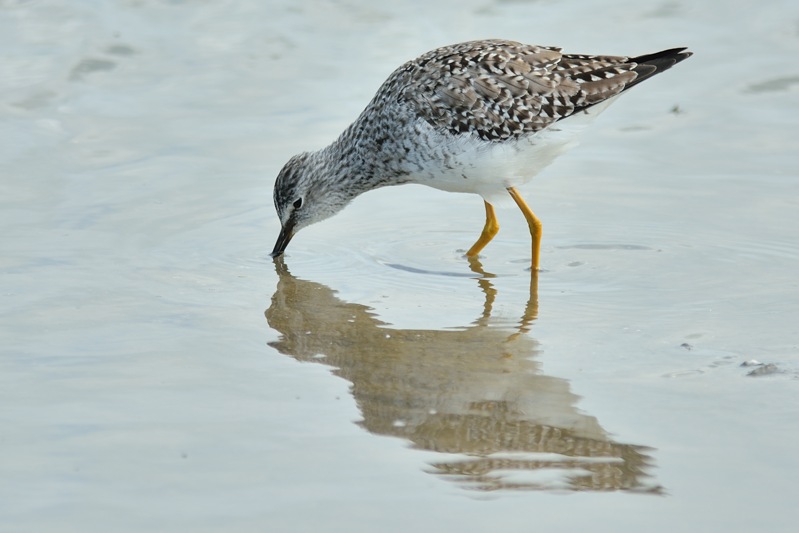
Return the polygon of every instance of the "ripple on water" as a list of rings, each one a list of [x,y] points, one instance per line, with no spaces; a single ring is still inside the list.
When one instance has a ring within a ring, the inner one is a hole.
[[[425,235],[422,239],[412,235],[400,235],[393,231],[390,239],[386,239],[384,234],[378,234],[358,236],[359,246],[352,248],[351,240],[334,242],[327,241],[304,246],[287,253],[286,263],[295,265],[309,276],[321,279],[336,279],[344,283],[358,282],[378,287],[401,288],[412,291],[438,289],[456,279],[480,277],[469,266],[460,253],[452,247],[452,240],[445,235],[435,236]]]
[[[629,244],[601,243],[585,243],[579,244],[561,246],[556,247],[562,249],[599,250],[653,250],[650,247],[641,245]]]
[[[755,279],[740,274],[771,271],[788,273],[784,265],[799,261],[799,243],[776,237],[768,240],[749,238],[730,229],[693,225],[697,230],[686,232],[685,226],[662,221],[657,224],[625,225],[622,239],[607,240],[608,232],[586,223],[584,227],[576,223],[546,234],[542,246],[542,271],[539,279],[540,293],[557,295],[557,301],[591,312],[612,313],[612,306],[619,306],[618,312],[631,309],[651,309],[655,298],[672,306],[659,306],[658,312],[665,315],[682,313],[686,305],[700,306],[729,295],[731,285],[740,290]],[[510,278],[497,284],[505,290],[521,291],[529,280],[529,243],[525,234],[501,235],[486,248],[480,259],[482,271],[476,271],[463,254],[474,238],[473,230],[450,227],[430,232],[423,219],[403,218],[400,223],[393,219],[391,228],[362,224],[360,218],[354,217],[342,224],[334,222],[299,237],[302,241],[293,242],[287,253],[286,263],[295,275],[327,284],[333,288],[354,287],[374,293],[411,294],[469,290],[463,280],[476,279]]]
[[[543,261],[551,273],[540,276],[542,293],[555,292],[563,296],[550,301],[568,306],[569,312],[582,316],[631,321],[645,321],[650,318],[682,325],[696,316],[708,321],[723,308],[731,315],[740,315],[743,321],[755,306],[762,306],[765,301],[785,302],[785,290],[795,286],[795,266],[799,260],[799,241],[787,239],[784,234],[777,233],[764,240],[762,232],[734,227],[726,228],[715,225],[690,224],[691,231],[685,231],[686,223],[673,224],[667,222],[656,225],[641,226],[629,225],[622,241],[582,240],[553,242],[548,249],[545,240]],[[596,231],[571,227],[564,235],[598,236]]]
[[[356,235],[348,234],[347,239],[318,239],[321,230],[286,254],[285,263],[294,276],[323,284],[337,291],[342,300],[368,305],[384,321],[398,326],[426,329],[465,327],[477,320],[484,313],[487,295],[496,287],[499,291],[498,304],[492,324],[504,324],[502,313],[506,304],[510,323],[517,323],[529,299],[530,282],[529,259],[520,265],[503,259],[509,253],[500,246],[492,249],[483,260],[484,271],[465,258],[462,245],[469,242],[473,235],[462,231],[415,231],[413,227],[403,227],[391,232],[361,231]],[[350,246],[357,240],[358,247]]]

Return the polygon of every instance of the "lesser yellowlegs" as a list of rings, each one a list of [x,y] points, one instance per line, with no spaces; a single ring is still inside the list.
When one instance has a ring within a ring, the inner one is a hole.
[[[691,53],[680,47],[638,57],[565,54],[559,48],[528,45],[504,40],[479,40],[438,48],[400,66],[386,80],[361,115],[333,143],[320,151],[303,153],[292,157],[279,173],[274,188],[274,202],[282,227],[271,256],[281,255],[299,229],[334,215],[360,194],[382,186],[417,183],[446,191],[475,193],[484,197],[486,220],[483,231],[466,256],[476,256],[500,230],[491,199],[508,192],[526,217],[532,238],[532,269],[539,268],[541,223],[515,188],[531,179],[574,142],[578,133],[622,92],[689,57]]]

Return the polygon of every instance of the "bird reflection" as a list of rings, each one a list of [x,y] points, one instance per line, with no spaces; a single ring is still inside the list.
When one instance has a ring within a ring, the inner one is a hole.
[[[418,448],[442,453],[440,458],[428,470],[474,490],[624,490],[659,493],[663,490],[650,479],[650,448],[614,442],[594,418],[576,409],[578,397],[572,393],[566,380],[541,374],[537,342],[526,334],[538,313],[537,273],[531,272],[530,297],[515,330],[491,326],[491,310],[497,290],[476,258],[469,263],[486,298],[482,313],[473,323],[459,330],[397,330],[380,321],[370,307],[341,301],[328,286],[292,277],[282,258],[274,260],[280,282],[265,315],[269,325],[282,335],[269,346],[300,361],[321,363],[330,366],[334,373],[352,383],[351,391],[364,419],[358,423],[373,434],[405,438]]]

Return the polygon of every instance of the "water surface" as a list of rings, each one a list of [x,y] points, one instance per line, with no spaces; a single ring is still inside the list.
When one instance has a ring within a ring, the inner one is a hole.
[[[396,6],[363,2],[41,2],[0,2],[0,164],[2,317],[0,331],[0,517],[7,531],[325,531],[640,530],[792,531],[799,385],[799,145],[797,141],[799,12],[794,2],[740,2],[721,11],[712,3],[616,1],[589,7],[580,2],[406,2]],[[481,199],[408,185],[364,194],[337,217],[303,231],[277,263],[267,256],[279,229],[270,198],[274,176],[291,154],[324,146],[354,119],[393,67],[436,46],[484,36],[563,46],[572,52],[641,53],[687,44],[696,56],[620,98],[582,139],[582,144],[540,175],[525,194],[544,225],[542,273],[530,276],[527,225],[513,205],[498,209],[502,230],[477,262],[461,257],[483,227]]]

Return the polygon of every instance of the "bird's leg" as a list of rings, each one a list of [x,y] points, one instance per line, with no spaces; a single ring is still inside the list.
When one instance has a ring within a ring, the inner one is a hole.
[[[477,256],[482,249],[488,244],[499,231],[499,225],[493,206],[484,200],[486,213],[486,223],[480,236],[473,246],[466,252],[466,256],[472,257]]]
[[[542,223],[533,212],[519,193],[514,187],[509,187],[507,190],[522,212],[527,220],[532,240],[532,259],[531,266],[532,270],[537,271],[539,267],[540,246],[542,230]]]

